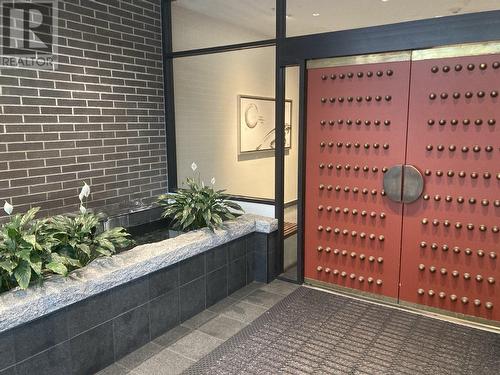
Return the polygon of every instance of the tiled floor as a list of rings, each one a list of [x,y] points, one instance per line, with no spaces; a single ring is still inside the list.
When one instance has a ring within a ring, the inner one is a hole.
[[[100,372],[99,375],[115,375],[122,374],[141,375],[172,375],[180,373],[224,342],[269,309],[286,296],[298,288],[298,285],[276,280],[269,284],[253,283],[235,293],[151,342]]]

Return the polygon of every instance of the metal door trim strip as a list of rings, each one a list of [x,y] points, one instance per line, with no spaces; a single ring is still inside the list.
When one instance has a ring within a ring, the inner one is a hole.
[[[416,314],[430,317],[491,332],[500,333],[500,322],[469,315],[455,313],[449,310],[441,309],[421,304],[411,303],[372,293],[364,292],[359,290],[341,286],[308,278],[304,278],[304,286],[321,290],[340,295],[347,296],[354,299],[371,302],[372,303],[390,307],[404,311],[408,311]]]
[[[398,51],[400,52],[395,52],[376,54],[363,55],[347,56],[331,58],[311,60],[307,60],[307,69],[336,67],[365,64],[409,61],[411,58],[411,51]]]
[[[500,53],[500,41],[491,41],[493,42],[475,43],[470,43],[432,48],[412,51],[411,61],[429,60],[432,59],[448,58],[483,55],[496,54]]]

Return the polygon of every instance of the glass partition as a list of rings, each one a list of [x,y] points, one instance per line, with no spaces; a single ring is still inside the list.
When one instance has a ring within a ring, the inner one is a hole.
[[[282,277],[295,281],[297,280],[297,249],[298,247],[297,228],[298,180],[298,132],[299,107],[298,103],[300,83],[299,84],[300,72],[299,67],[287,67],[285,71],[285,86],[286,98],[296,98],[291,109],[292,115],[291,132],[291,144],[292,148],[285,150],[284,190],[285,188],[284,201],[284,231],[283,236],[284,240],[283,253],[283,272]],[[288,115],[285,112],[285,120]]]
[[[173,51],[187,50],[204,48],[270,39],[275,38],[275,0],[244,1],[224,0],[178,0],[172,2],[172,39]]]
[[[185,178],[192,175],[191,165],[194,161],[198,166],[198,171],[206,184],[215,178],[217,188],[226,189],[229,194],[261,198],[274,199],[275,180],[274,165],[274,106],[275,74],[275,47],[265,47],[244,50],[174,59],[174,79],[178,181],[179,187]]]

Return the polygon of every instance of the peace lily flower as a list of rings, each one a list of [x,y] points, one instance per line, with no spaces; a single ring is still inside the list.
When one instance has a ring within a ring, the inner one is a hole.
[[[80,206],[80,211],[83,215],[84,214],[88,211],[86,209],[83,205],[82,203]]]
[[[211,180],[211,184],[214,185],[215,185],[216,181],[214,176]]]
[[[196,171],[197,167],[197,165],[194,161],[191,165],[191,168],[193,172]]]
[[[86,182],[84,182],[84,186],[83,186],[81,191],[79,195],[79,198],[82,203],[84,198],[88,198],[90,194],[90,189],[89,184],[88,186]]]
[[[14,207],[8,202],[6,200],[3,208],[6,213],[10,216],[12,214]]]

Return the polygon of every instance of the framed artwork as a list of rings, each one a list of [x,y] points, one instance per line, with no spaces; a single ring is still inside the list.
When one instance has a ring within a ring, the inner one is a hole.
[[[238,116],[239,120],[238,127],[238,148],[239,154],[273,150],[275,149],[275,100],[271,98],[239,95],[238,98]],[[292,113],[292,100],[285,100],[285,149],[291,149]]]

